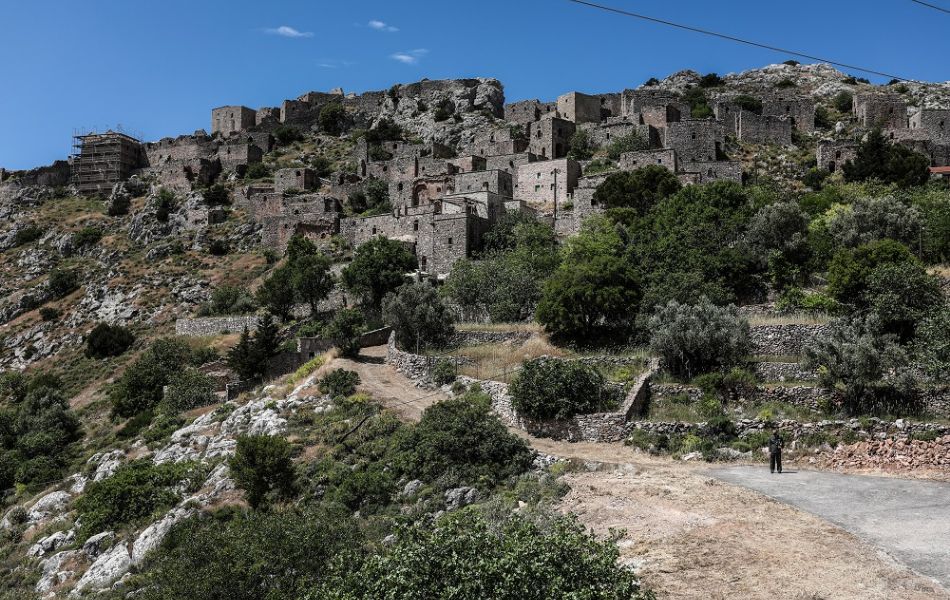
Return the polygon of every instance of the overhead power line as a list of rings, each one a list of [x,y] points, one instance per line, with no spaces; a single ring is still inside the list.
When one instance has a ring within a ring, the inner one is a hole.
[[[910,1],[922,6],[924,6],[950,15],[950,9],[943,8],[943,7],[919,0],[910,0]]]
[[[880,76],[901,81],[912,82],[913,80],[889,73],[840,62],[805,53],[774,46],[708,30],[645,15],[609,6],[583,0],[566,0],[573,3],[615,14],[643,20],[713,37],[785,54],[825,63],[852,70]]]

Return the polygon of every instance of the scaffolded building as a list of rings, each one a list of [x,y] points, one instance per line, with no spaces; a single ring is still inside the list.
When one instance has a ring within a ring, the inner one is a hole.
[[[144,154],[142,144],[136,138],[110,130],[104,133],[91,133],[73,136],[73,153],[71,157],[71,182],[81,194],[88,195],[107,193],[115,183],[128,179],[134,170],[142,166]]]

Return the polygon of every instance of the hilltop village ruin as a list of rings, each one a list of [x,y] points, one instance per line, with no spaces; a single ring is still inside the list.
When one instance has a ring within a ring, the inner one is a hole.
[[[523,212],[548,222],[561,237],[577,232],[584,217],[599,210],[593,194],[608,172],[588,173],[589,162],[569,157],[572,135],[583,130],[592,146],[603,147],[622,137],[636,135],[644,149],[621,154],[613,169],[630,170],[657,164],[675,173],[685,185],[725,180],[742,183],[748,175],[730,153],[739,143],[791,147],[795,136],[827,137],[816,130],[816,98],[794,89],[763,85],[752,95],[727,89],[708,89],[710,116],[696,118],[681,93],[655,83],[614,93],[592,94],[569,92],[550,102],[528,100],[505,104],[503,85],[493,78],[419,82],[361,94],[309,92],[275,107],[222,106],[211,110],[211,130],[147,143],[114,131],[77,136],[72,158],[18,175],[22,185],[73,185],[81,193],[107,195],[131,177],[186,194],[218,182],[235,181],[234,205],[246,209],[261,226],[263,243],[280,251],[296,232],[321,241],[338,234],[354,247],[377,235],[402,240],[414,249],[422,272],[444,276],[455,262],[480,250],[484,235],[504,213]],[[906,98],[883,87],[853,94],[852,123],[847,136],[817,140],[816,166],[832,173],[853,157],[860,136],[874,127],[882,128],[888,138],[929,156],[934,167],[950,166],[950,109],[909,106]],[[358,130],[369,130],[388,119],[400,125],[412,138],[369,142],[362,136],[354,144],[345,168],[322,177],[307,165],[276,170],[271,180],[243,182],[247,169],[275,150],[275,130],[290,126],[306,132],[321,132],[320,115],[330,105],[341,106],[345,120],[343,139]],[[391,212],[371,216],[346,214],[345,199],[374,179],[388,186]]]

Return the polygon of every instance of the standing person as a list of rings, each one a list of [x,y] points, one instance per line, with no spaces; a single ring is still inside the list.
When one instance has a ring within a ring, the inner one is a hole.
[[[770,459],[770,472],[773,473],[777,470],[780,475],[782,472],[782,451],[784,443],[783,439],[780,435],[778,429],[775,429],[768,443]]]

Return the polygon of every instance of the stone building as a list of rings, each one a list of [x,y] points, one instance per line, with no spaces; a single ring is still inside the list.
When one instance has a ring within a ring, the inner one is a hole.
[[[92,133],[74,137],[73,153],[71,157],[70,180],[81,194],[106,194],[110,192],[114,184],[129,178],[135,170],[143,166],[145,158],[141,142],[133,137],[110,130],[104,133]]]
[[[575,132],[575,126],[573,122],[555,117],[547,117],[539,121],[529,124],[528,129],[529,140],[528,151],[544,159],[555,159],[565,157],[569,151],[571,138]]]
[[[224,106],[212,109],[212,135],[219,134],[226,136],[254,127],[257,123],[257,112],[250,108],[243,106]]]
[[[630,171],[645,167],[649,165],[658,165],[663,167],[674,173],[678,171],[678,166],[676,158],[676,151],[672,149],[659,149],[639,152],[630,152],[622,154],[618,162],[619,168],[624,171]]]
[[[517,170],[521,165],[533,162],[537,162],[539,160],[537,156],[529,152],[523,152],[519,153],[497,155],[485,157],[485,170],[502,170],[512,175],[516,183]]]
[[[537,121],[544,115],[556,111],[557,107],[557,103],[544,103],[536,99],[504,104],[504,110],[505,120],[511,123],[525,125]]]
[[[581,174],[580,164],[571,159],[565,159],[542,161],[522,164],[518,169],[515,197],[531,204],[550,205],[556,204],[562,205],[568,202]]]
[[[650,125],[640,124],[628,117],[609,117],[604,122],[593,124],[580,125],[580,129],[587,132],[589,141],[593,146],[603,148],[620,138],[635,134],[652,146],[659,146],[659,138],[657,130]]]
[[[332,236],[340,231],[341,206],[336,198],[319,194],[305,194],[285,197],[283,193],[275,192],[258,197],[254,212],[255,217],[262,225],[262,244],[283,253],[290,239],[297,233],[316,243],[326,242]]]
[[[730,181],[742,184],[742,164],[738,161],[685,161],[681,167],[682,171],[679,176],[682,183],[687,184],[704,184],[719,181]]]
[[[255,144],[252,134],[246,133],[237,134],[225,139],[213,138],[203,131],[199,131],[194,134],[164,139],[143,145],[146,159],[143,173],[155,176],[161,185],[185,191],[189,190],[196,186],[206,186],[212,184],[222,171],[231,171],[242,177],[249,164],[259,163],[262,159],[263,150]]]
[[[513,197],[513,179],[511,174],[502,170],[493,170],[489,171],[478,171],[455,174],[454,187],[454,194],[465,194],[473,192],[488,192],[509,198]]]
[[[855,158],[858,145],[857,141],[837,141],[826,139],[819,141],[817,148],[817,167],[832,173],[836,172],[847,162]]]
[[[902,97],[891,94],[867,92],[858,94],[853,97],[853,112],[857,119],[859,125],[866,127],[879,127],[883,129],[895,129],[906,128],[908,124],[906,103]]]
[[[709,119],[688,119],[677,122],[673,122],[666,126],[663,147],[675,150],[679,161],[684,162],[708,162],[715,161],[721,152],[723,137],[721,125],[717,122]]]
[[[302,167],[300,168],[289,168],[277,170],[274,174],[274,191],[278,193],[283,194],[288,191],[295,191],[299,192],[310,191],[319,188],[320,184],[319,179],[315,171],[311,169]]]
[[[809,98],[798,96],[780,96],[775,96],[762,98],[762,116],[788,118],[795,129],[803,133],[812,133],[815,129],[815,101]]]
[[[792,121],[789,117],[781,116],[761,115],[745,110],[738,112],[736,120],[736,134],[739,141],[763,144],[772,144],[786,146],[792,146]]]
[[[909,122],[909,128],[926,132],[927,138],[936,143],[950,143],[950,110],[942,109],[922,108],[913,113],[910,117]]]
[[[599,123],[602,119],[602,106],[606,101],[596,96],[592,96],[578,92],[570,92],[559,97],[556,102],[557,112],[559,117],[576,124],[587,123]]]

